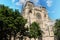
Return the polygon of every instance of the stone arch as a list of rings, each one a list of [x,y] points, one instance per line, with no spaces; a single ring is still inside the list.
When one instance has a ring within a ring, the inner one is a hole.
[[[29,13],[32,13],[32,10],[30,8]]]

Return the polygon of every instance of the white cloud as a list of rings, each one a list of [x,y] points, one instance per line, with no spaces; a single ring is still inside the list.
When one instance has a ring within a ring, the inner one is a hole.
[[[16,2],[14,1],[16,0],[12,0],[12,3]]]
[[[27,1],[24,0],[19,0],[20,3],[23,4]]]
[[[17,7],[18,6],[21,5],[20,2],[16,2]]]
[[[38,4],[39,0],[32,0],[35,5]]]
[[[16,5],[19,5],[17,6],[22,5],[24,4],[28,1],[30,0],[18,0],[20,1],[16,2]]]
[[[17,2],[15,2],[17,0],[12,0],[12,3],[14,3],[14,1],[17,6],[23,5],[24,3],[24,6],[27,1],[31,1],[36,4],[40,1],[38,0],[20,0]]]
[[[51,7],[52,6],[52,2],[54,1],[50,0],[47,0],[46,2],[48,7]]]
[[[36,3],[40,0],[32,0]]]

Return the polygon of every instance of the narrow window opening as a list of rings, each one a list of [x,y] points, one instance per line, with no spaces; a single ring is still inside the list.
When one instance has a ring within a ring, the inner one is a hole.
[[[32,10],[29,10],[29,13],[32,13]]]

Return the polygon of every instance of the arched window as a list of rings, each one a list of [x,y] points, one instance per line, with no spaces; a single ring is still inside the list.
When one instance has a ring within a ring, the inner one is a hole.
[[[40,13],[37,13],[36,16],[38,19],[41,19],[41,17]]]
[[[44,17],[46,17],[46,14],[44,14]]]
[[[29,13],[32,13],[32,10],[29,10]]]

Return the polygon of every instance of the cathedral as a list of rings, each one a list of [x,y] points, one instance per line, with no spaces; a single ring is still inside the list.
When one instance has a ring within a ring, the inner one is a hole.
[[[27,1],[22,11],[22,15],[26,20],[27,18],[27,23],[25,27],[28,26],[29,28],[29,26],[32,22],[36,22],[40,24],[39,25],[41,29],[44,33],[42,33],[42,40],[54,40],[54,38],[53,27],[52,22],[48,15],[48,13],[45,7],[39,6],[41,7],[35,6],[33,2]],[[27,40],[29,40],[28,38]],[[33,38],[32,40],[34,40]],[[36,40],[38,40],[37,38]]]

